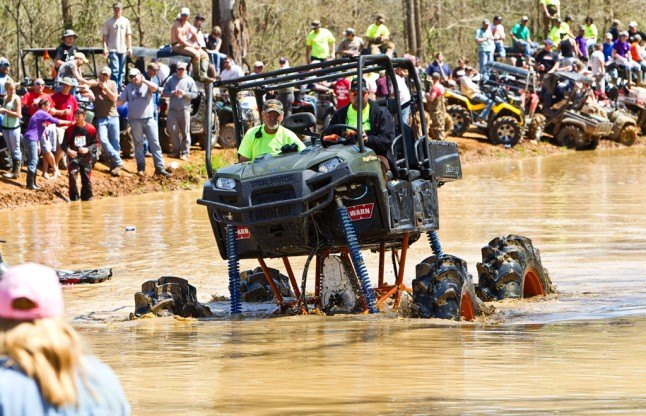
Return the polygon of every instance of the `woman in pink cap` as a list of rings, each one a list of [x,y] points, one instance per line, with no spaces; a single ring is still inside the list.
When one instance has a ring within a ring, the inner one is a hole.
[[[24,264],[9,269],[0,276],[0,415],[85,415],[94,414],[117,415],[130,415],[130,408],[118,379],[109,367],[93,356],[85,354],[78,334],[63,318],[64,308],[62,292],[56,273],[50,268],[34,264]]]

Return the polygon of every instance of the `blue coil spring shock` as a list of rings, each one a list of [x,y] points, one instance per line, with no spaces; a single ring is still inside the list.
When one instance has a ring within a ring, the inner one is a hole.
[[[227,230],[226,247],[228,262],[229,283],[230,297],[230,308],[231,314],[236,314],[241,313],[241,294],[239,288],[240,281],[239,270],[239,263],[236,234],[236,226],[232,225],[228,225]]]
[[[431,248],[435,256],[439,258],[443,256],[444,254],[442,250],[438,235],[436,231],[427,231],[427,236],[429,240]]]
[[[375,295],[370,282],[364,261],[359,249],[358,239],[346,208],[338,201],[339,213],[343,230],[349,249],[350,255],[357,273],[366,302],[370,313],[378,313],[378,309],[376,307],[376,302]]]

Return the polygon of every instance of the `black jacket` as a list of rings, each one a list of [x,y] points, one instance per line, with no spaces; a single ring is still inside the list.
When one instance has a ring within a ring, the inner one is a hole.
[[[397,171],[395,167],[395,160],[394,155],[390,152],[391,145],[396,136],[394,120],[392,116],[386,108],[380,106],[375,102],[369,99],[370,108],[369,119],[371,128],[370,131],[366,132],[368,139],[366,146],[373,150],[377,154],[387,158],[394,177],[397,177]],[[330,125],[339,124],[347,124],[347,116],[348,108],[351,104],[341,108],[334,113],[331,120]]]

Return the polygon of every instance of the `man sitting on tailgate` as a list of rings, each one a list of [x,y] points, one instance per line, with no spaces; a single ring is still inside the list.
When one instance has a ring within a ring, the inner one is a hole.
[[[238,148],[239,162],[252,161],[262,154],[267,154],[276,155],[285,152],[285,146],[289,147],[294,151],[300,151],[306,148],[304,144],[295,133],[281,125],[284,112],[282,103],[275,99],[270,99],[265,102],[263,106],[262,117],[263,123],[259,126],[251,128],[246,132]]]

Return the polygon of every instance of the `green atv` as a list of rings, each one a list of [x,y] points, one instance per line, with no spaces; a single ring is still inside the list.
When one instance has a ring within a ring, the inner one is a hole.
[[[206,206],[220,255],[229,262],[229,282],[232,315],[242,312],[239,259],[257,259],[281,312],[307,313],[311,304],[325,313],[375,313],[388,307],[396,311],[408,302],[412,316],[473,320],[482,310],[465,261],[442,252],[436,231],[439,226],[437,187],[462,177],[461,164],[455,143],[428,140],[425,119],[421,115],[421,134],[417,134],[403,122],[394,68],[407,69],[412,98],[410,103],[413,113],[422,113],[422,90],[415,66],[409,60],[377,55],[328,61],[249,76],[215,85],[229,90],[238,141],[243,137],[243,121],[236,100],[240,91],[253,90],[260,109],[266,91],[297,86],[319,80],[333,80],[342,77],[360,77],[369,72],[385,71],[395,89],[393,97],[376,102],[389,110],[395,121],[396,135],[390,148],[396,162],[386,177],[376,153],[354,137],[362,137],[362,129],[346,125],[330,125],[320,134],[315,133],[316,119],[309,113],[292,114],[283,121],[284,126],[309,139],[303,152],[261,156],[252,161],[237,164],[213,171],[208,147],[206,158],[208,175],[199,204]],[[538,252],[527,238],[511,236],[494,240],[483,251],[482,276],[477,291],[488,300],[550,293],[552,289],[546,270],[541,266]],[[418,264],[412,290],[403,284],[408,249],[423,233],[428,236],[432,254]],[[281,258],[295,296],[290,301],[280,293],[265,258]],[[368,275],[362,250],[372,250],[379,255],[379,272],[376,288]],[[296,282],[289,256],[307,256],[300,284]],[[315,287],[313,296],[306,296],[308,270],[313,259],[314,263]],[[388,250],[391,254],[395,282],[388,284],[384,279]],[[325,143],[321,138],[334,132],[342,136],[338,144]],[[357,126],[363,126],[360,113]]]

